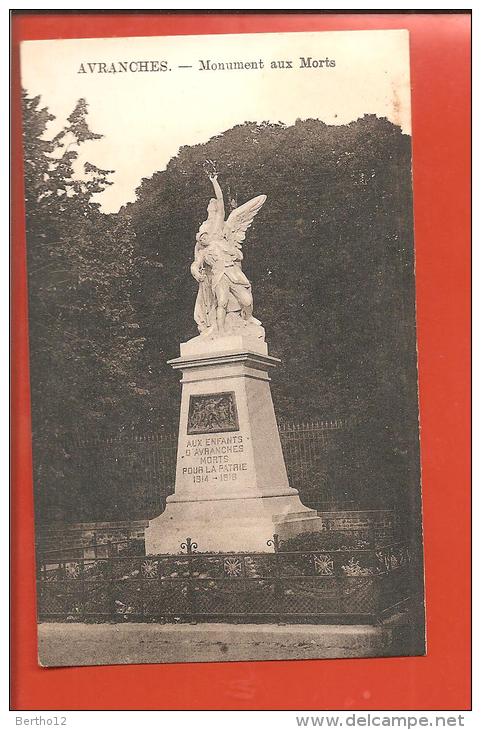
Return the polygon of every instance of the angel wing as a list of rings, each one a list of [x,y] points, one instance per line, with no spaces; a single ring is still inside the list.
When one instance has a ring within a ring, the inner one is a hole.
[[[227,240],[240,248],[241,245],[245,238],[245,235],[255,216],[259,212],[267,197],[266,195],[259,195],[242,205],[232,211],[229,216],[224,225],[224,235]]]

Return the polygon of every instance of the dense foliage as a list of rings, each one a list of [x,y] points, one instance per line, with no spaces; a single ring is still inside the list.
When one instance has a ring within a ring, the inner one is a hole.
[[[109,172],[88,163],[78,171],[78,151],[85,142],[99,137],[88,129],[86,103],[81,99],[61,132],[50,142],[44,132],[51,117],[38,98],[24,98],[27,229],[29,258],[33,412],[37,487],[54,502],[62,491],[86,489],[76,471],[68,469],[69,453],[62,453],[63,435],[75,431],[92,434],[158,431],[177,427],[180,390],[177,377],[165,362],[178,354],[179,342],[196,335],[192,312],[197,287],[189,272],[196,230],[203,219],[212,188],[201,167],[206,158],[218,161],[219,180],[232,206],[263,192],[269,197],[244,242],[245,270],[253,285],[256,315],[264,324],[271,353],[283,359],[272,386],[278,419],[301,421],[317,418],[354,418],[359,425],[354,431],[327,443],[322,475],[345,497],[370,503],[418,494],[417,413],[410,139],[387,120],[369,116],[345,126],[329,126],[317,120],[299,121],[294,125],[244,123],[201,145],[181,148],[165,169],[142,181],[135,201],[114,214],[102,215],[94,197],[109,184]],[[119,501],[119,514],[136,494]],[[95,486],[109,494],[113,484]]]
[[[79,429],[94,432],[121,427],[129,417],[136,394],[133,363],[143,344],[134,315],[130,294],[134,275],[132,233],[124,221],[102,214],[92,196],[103,191],[108,184],[109,172],[89,163],[78,166],[79,149],[86,142],[100,137],[89,130],[86,120],[87,108],[84,100],[79,101],[62,130],[50,141],[45,141],[45,131],[52,116],[41,106],[39,96],[32,99],[24,95],[25,196],[28,254],[32,416],[35,480],[42,504],[62,502],[68,507],[82,486],[82,476],[69,468],[69,456],[62,441],[65,434]]]
[[[391,501],[417,481],[416,459],[417,413],[410,139],[384,118],[367,117],[345,126],[328,126],[317,120],[298,121],[294,126],[242,124],[202,145],[182,148],[166,169],[141,182],[136,201],[125,210],[131,217],[138,257],[144,256],[134,299],[137,315],[146,342],[142,352],[144,380],[141,385],[152,393],[147,428],[155,428],[158,423],[175,423],[178,411],[178,386],[165,361],[178,353],[178,341],[195,335],[192,311],[197,285],[189,273],[194,235],[203,218],[212,189],[201,168],[205,159],[217,160],[226,197],[239,205],[255,195],[265,192],[267,201],[248,234],[244,247],[246,272],[253,284],[256,316],[264,322],[271,353],[282,358],[282,367],[275,373],[272,388],[278,418],[298,421],[332,417],[355,418],[361,426],[326,444],[324,467],[335,492],[372,503],[372,497]]]

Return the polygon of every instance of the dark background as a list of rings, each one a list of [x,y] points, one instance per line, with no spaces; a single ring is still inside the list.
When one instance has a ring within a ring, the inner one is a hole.
[[[196,233],[213,190],[202,168],[205,158],[216,160],[226,200],[238,205],[263,192],[268,200],[248,233],[244,247],[246,273],[253,285],[256,316],[263,321],[271,354],[283,359],[271,385],[277,415],[280,422],[340,419],[352,424],[324,442],[322,488],[361,508],[395,506],[413,513],[420,509],[410,139],[388,120],[368,116],[344,126],[328,126],[317,120],[298,121],[293,125],[244,123],[200,145],[182,148],[163,171],[141,181],[135,201],[114,214],[102,214],[94,196],[109,184],[109,172],[87,163],[81,180],[72,171],[82,143],[99,137],[88,127],[88,106],[80,99],[62,131],[51,143],[43,139],[50,116],[39,98],[24,97],[24,134],[29,287],[32,409],[37,520],[121,519],[145,515],[144,486],[131,480],[142,460],[134,438],[177,429],[180,394],[178,378],[165,362],[178,354],[179,343],[197,334],[192,314],[197,286],[189,271]],[[79,458],[79,442],[98,441],[95,457]],[[108,443],[112,437],[125,441],[121,469],[118,451]]]

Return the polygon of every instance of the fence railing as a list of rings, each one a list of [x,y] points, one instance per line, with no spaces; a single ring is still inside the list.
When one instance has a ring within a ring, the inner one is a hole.
[[[129,514],[136,510],[135,516],[149,518],[160,513],[165,507],[165,498],[174,491],[177,444],[177,433],[164,431],[150,434],[132,434],[117,436],[92,436],[77,434],[65,438],[58,459],[66,459],[65,471],[72,474],[77,482],[95,485],[101,493],[115,491],[117,501],[123,503],[135,492],[136,497],[133,504],[129,504]],[[331,495],[331,486],[327,483],[325,469],[325,453],[328,440],[356,425],[354,421],[338,419],[300,423],[279,422],[279,432],[290,484],[300,492],[301,497],[309,507],[322,510],[336,503],[337,490]],[[80,491],[81,504],[63,505],[62,509],[79,514],[80,521],[112,519],[112,516],[97,514],[98,508],[84,501],[84,492]],[[104,502],[110,505],[112,501],[104,498]],[[47,514],[44,519],[50,521]]]
[[[39,620],[97,621],[231,621],[339,623],[373,623],[409,600],[411,583],[408,546],[404,543],[394,543],[380,548],[284,551],[276,535],[267,544],[274,552],[250,553],[198,553],[196,543],[188,537],[181,547],[182,553],[142,556],[82,558],[73,560],[45,557],[38,562],[38,604]]]
[[[56,548],[46,548],[39,543],[36,548],[41,561],[46,561],[53,559],[64,561],[83,559],[114,557],[125,555],[145,555],[145,540],[136,538],[126,538],[122,540],[113,540],[98,542],[92,542],[79,545],[69,545]]]

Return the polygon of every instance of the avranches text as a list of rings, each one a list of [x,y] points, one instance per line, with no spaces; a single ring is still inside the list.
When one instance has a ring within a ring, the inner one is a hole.
[[[77,73],[86,74],[146,73],[165,72],[175,70],[193,69],[199,71],[247,71],[268,69],[275,70],[284,70],[296,68],[305,69],[324,69],[336,67],[336,61],[327,57],[323,58],[315,58],[311,56],[301,57],[295,61],[291,59],[280,59],[265,61],[263,59],[243,61],[243,60],[218,61],[210,59],[199,59],[196,66],[191,64],[171,66],[167,60],[142,60],[99,62],[82,62],[79,67]]]

